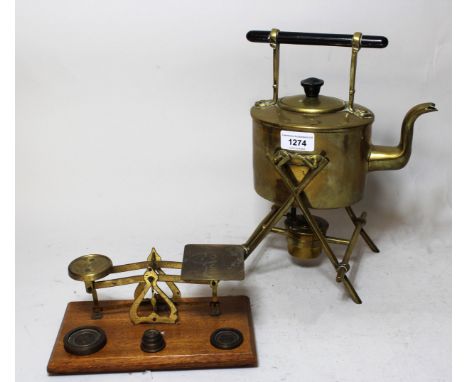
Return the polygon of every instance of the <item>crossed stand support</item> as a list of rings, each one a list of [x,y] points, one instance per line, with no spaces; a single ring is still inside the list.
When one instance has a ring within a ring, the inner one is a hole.
[[[316,220],[307,207],[307,200],[304,191],[317,175],[326,167],[329,162],[324,153],[318,154],[307,154],[295,153],[280,149],[272,156],[268,156],[290,193],[289,197],[279,206],[275,205],[269,213],[262,221],[244,245],[245,259],[250,255],[267,234],[280,231],[275,225],[287,212],[293,206],[298,207],[303,213],[305,219],[320,242],[324,252],[336,271],[336,281],[343,284],[354,302],[358,304],[363,303],[346,274],[350,269],[349,262],[359,236],[361,236],[373,252],[379,252],[378,248],[363,228],[366,222],[366,212],[357,217],[350,206],[344,208],[355,227],[350,240],[327,236],[322,232]],[[290,169],[290,164],[306,166],[308,170],[302,180],[298,181]],[[337,244],[346,245],[345,254],[340,262],[332,250],[329,244]]]

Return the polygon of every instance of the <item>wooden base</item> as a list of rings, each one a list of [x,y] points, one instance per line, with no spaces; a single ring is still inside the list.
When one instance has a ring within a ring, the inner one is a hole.
[[[132,324],[129,318],[129,310],[132,300],[102,301],[103,318],[95,320],[91,319],[92,301],[72,302],[68,304],[46,371],[52,374],[70,374],[156,370],[256,366],[257,362],[249,298],[245,296],[220,297],[221,316],[209,316],[209,298],[187,298],[178,301],[179,321],[175,324]],[[99,351],[93,354],[82,356],[72,355],[64,350],[63,338],[66,333],[76,327],[85,325],[99,326],[106,332],[107,344]],[[213,331],[223,327],[236,328],[242,332],[244,340],[240,346],[231,350],[220,350],[211,345],[210,338]],[[167,346],[162,351],[155,353],[145,353],[139,348],[144,330],[154,327],[162,332]]]

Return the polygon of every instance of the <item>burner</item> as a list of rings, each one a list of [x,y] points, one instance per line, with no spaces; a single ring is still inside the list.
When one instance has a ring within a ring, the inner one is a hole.
[[[291,256],[303,259],[313,259],[318,257],[322,251],[322,244],[313,230],[307,222],[304,215],[296,215],[296,208],[292,208],[290,213],[288,213],[285,223],[287,229],[288,251]],[[317,223],[321,232],[325,235],[330,224],[323,218],[313,215],[313,217]]]

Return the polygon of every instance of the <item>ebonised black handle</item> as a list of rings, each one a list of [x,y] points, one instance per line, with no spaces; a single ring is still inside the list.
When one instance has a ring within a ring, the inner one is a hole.
[[[314,45],[351,47],[353,35],[341,34],[310,33],[296,32],[291,32],[279,31],[276,40],[279,44]],[[363,35],[361,39],[361,48],[385,48],[388,44],[388,39],[383,36],[377,36]],[[270,31],[258,31],[255,30],[247,32],[246,39],[252,42],[269,43]]]

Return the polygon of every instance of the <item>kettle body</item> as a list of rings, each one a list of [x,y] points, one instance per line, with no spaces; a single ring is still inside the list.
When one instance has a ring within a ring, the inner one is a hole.
[[[352,113],[342,104],[342,109],[337,111],[315,110],[311,113],[288,110],[282,108],[290,96],[273,105],[258,103],[250,110],[253,121],[253,153],[254,187],[259,195],[275,204],[283,203],[290,193],[269,158],[280,149],[317,154],[324,153],[329,161],[327,165],[304,190],[309,207],[323,209],[348,207],[363,198],[366,181],[373,115],[369,110],[356,104],[356,109],[361,111],[362,117]],[[291,164],[290,169],[299,183],[309,170],[306,166],[299,164]],[[323,99],[332,97],[318,96]],[[339,99],[334,103],[341,103]],[[304,143],[308,138],[309,142]]]

